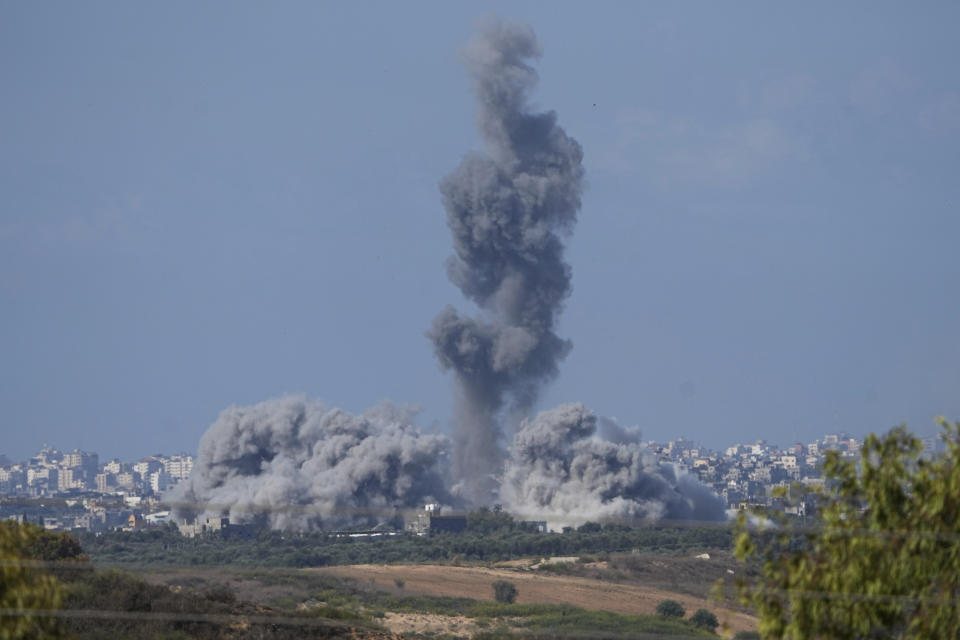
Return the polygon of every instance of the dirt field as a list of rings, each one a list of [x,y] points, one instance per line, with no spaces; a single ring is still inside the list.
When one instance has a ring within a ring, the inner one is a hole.
[[[444,634],[461,637],[474,635],[479,629],[469,618],[459,616],[446,616],[431,614],[399,613],[387,612],[382,624],[393,633],[399,634],[406,633],[422,633]]]
[[[722,623],[726,623],[733,632],[756,629],[756,618],[749,615],[720,608],[710,601],[685,594],[636,585],[617,584],[581,577],[545,575],[539,572],[519,569],[445,566],[435,565],[353,565],[319,568],[305,570],[323,572],[375,584],[377,588],[400,593],[492,599],[492,583],[499,579],[509,580],[518,587],[518,603],[570,604],[593,610],[605,610],[626,614],[653,614],[657,605],[665,598],[680,601],[690,614],[701,607],[714,612]],[[399,590],[395,583],[398,579],[404,581],[404,588]]]

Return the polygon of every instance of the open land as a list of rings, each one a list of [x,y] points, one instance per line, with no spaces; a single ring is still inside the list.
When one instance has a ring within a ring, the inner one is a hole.
[[[329,567],[305,570],[327,573],[368,583],[377,588],[398,591],[397,582],[402,581],[403,591],[409,594],[474,598],[480,600],[490,600],[492,596],[492,583],[497,580],[508,580],[516,585],[518,592],[517,602],[521,604],[570,604],[589,610],[601,610],[624,614],[655,614],[656,606],[665,599],[673,599],[679,602],[690,612],[703,608],[710,610],[734,632],[756,629],[756,618],[745,613],[719,607],[706,597],[635,584],[614,583],[587,577],[568,575],[554,575],[524,568],[492,567],[468,567],[418,564],[414,565],[358,565]],[[409,630],[409,627],[388,625],[396,632]],[[704,591],[709,590],[710,581],[706,581]]]
[[[667,598],[680,602],[689,615],[702,608],[713,612],[727,631],[717,630],[726,635],[756,630],[757,619],[742,611],[722,607],[710,598],[711,586],[720,578],[733,578],[743,568],[728,552],[720,551],[709,555],[618,554],[559,558],[518,558],[498,563],[406,564],[361,564],[300,568],[267,567],[255,568],[209,567],[153,569],[143,575],[148,581],[174,590],[188,589],[201,593],[226,589],[240,601],[259,603],[280,611],[297,611],[369,625],[397,634],[467,638],[499,628],[527,634],[530,623],[512,619],[514,609],[483,606],[494,604],[492,583],[506,579],[517,587],[517,607],[528,607],[526,615],[549,615],[548,611],[533,612],[529,607],[551,607],[554,613],[571,606],[601,616],[655,616],[657,605]],[[593,623],[583,621],[578,628],[585,630]]]

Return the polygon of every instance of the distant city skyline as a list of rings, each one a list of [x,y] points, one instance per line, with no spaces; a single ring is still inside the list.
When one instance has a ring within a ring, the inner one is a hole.
[[[556,109],[559,124],[583,146],[587,187],[579,220],[567,244],[574,285],[555,330],[574,345],[535,408],[578,402],[658,442],[684,435],[716,450],[728,442],[806,442],[826,432],[880,433],[901,422],[923,437],[936,434],[935,415],[960,420],[960,276],[955,245],[959,236],[960,78],[955,71],[960,4],[797,5],[668,3],[591,6],[574,3],[500,2],[362,6],[290,2],[278,7],[244,2],[169,5],[5,3],[0,13],[0,373],[0,453],[23,460],[46,442],[124,459],[150,451],[193,451],[221,411],[294,392],[356,414],[386,399],[423,407],[417,422],[426,431],[449,433],[455,384],[439,367],[426,334],[437,311],[451,304],[468,316],[476,311],[447,279],[444,263],[453,250],[437,185],[471,149],[480,149],[470,83],[457,54],[481,17],[490,13],[531,24],[544,48],[533,107]]]
[[[147,456],[137,461],[101,460],[96,452],[46,449],[21,464],[0,464],[0,498],[15,497],[14,501],[0,500],[0,519],[9,518],[23,521],[29,509],[35,522],[41,519],[47,529],[103,531],[118,528],[131,530],[176,524],[182,535],[193,536],[229,522],[234,524],[253,523],[255,527],[288,528],[313,528],[321,524],[314,520],[251,518],[250,506],[259,515],[274,516],[270,508],[281,505],[280,515],[299,507],[304,515],[310,510],[316,516],[348,516],[347,520],[326,520],[323,526],[330,527],[332,522],[348,523],[350,514],[356,515],[356,507],[347,506],[354,496],[345,495],[346,502],[333,504],[293,501],[282,505],[245,500],[211,501],[219,506],[200,518],[190,513],[177,514],[174,507],[186,498],[179,490],[191,483],[196,461],[193,455]],[[844,434],[826,434],[812,442],[782,447],[773,443],[736,443],[721,451],[710,450],[692,441],[680,439],[666,443],[648,443],[646,467],[665,463],[676,471],[680,486],[691,487],[690,480],[711,494],[721,510],[710,522],[727,519],[737,510],[759,506],[799,517],[808,515],[816,503],[783,501],[777,494],[778,488],[796,483],[811,488],[824,484],[823,465],[825,451],[833,449],[846,458],[858,456],[864,441]],[[450,504],[389,502],[364,513],[396,514],[397,508],[408,512],[403,530],[421,534],[428,528],[425,513],[451,509]],[[579,508],[569,513],[546,504],[532,511],[509,504],[509,495],[493,499],[508,498],[502,505],[509,513],[529,513],[543,520],[542,532],[551,518],[557,531],[568,522],[596,520],[587,510],[591,500],[584,500]],[[944,450],[928,439],[924,443],[924,454],[935,454]],[[705,522],[699,514],[689,511],[678,518]],[[208,503],[191,494],[187,500],[200,505]],[[644,517],[672,517],[655,510]],[[420,516],[408,517],[412,509],[423,509]],[[230,505],[230,517],[226,518],[226,505]],[[618,517],[612,513],[602,517]]]
[[[664,446],[674,444],[688,444],[706,451],[722,454],[729,448],[763,445],[771,449],[785,451],[799,444],[805,447],[815,444],[846,442],[852,439],[860,443],[868,434],[858,435],[844,432],[823,433],[819,437],[806,441],[779,442],[761,438],[750,441],[731,442],[717,447],[709,446],[702,442],[682,435],[663,440],[641,438],[637,443],[649,446]],[[22,459],[15,459],[0,451],[0,456],[5,456],[11,464],[20,464],[28,461],[45,452],[57,452],[65,456],[78,453],[93,454],[97,456],[101,465],[113,461],[129,462],[145,460],[151,458],[170,458],[184,456],[195,457],[197,452],[188,450],[145,453],[126,458],[115,456],[100,456],[97,450],[74,447],[61,447],[50,443],[46,443]],[[938,436],[917,436],[926,441],[939,441]]]

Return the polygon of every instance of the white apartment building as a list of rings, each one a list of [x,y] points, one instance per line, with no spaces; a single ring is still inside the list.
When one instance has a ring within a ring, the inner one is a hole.
[[[163,471],[157,471],[150,474],[150,487],[156,495],[165,491],[176,484],[170,474]]]
[[[166,461],[165,466],[165,471],[173,478],[179,480],[183,480],[188,478],[192,470],[193,464],[193,457],[188,455],[177,455]]]
[[[80,468],[60,468],[58,477],[57,487],[59,491],[65,491],[71,489],[85,489],[87,484],[84,478],[84,471]]]
[[[780,464],[787,469],[792,469],[797,467],[797,457],[794,455],[782,455],[779,459]]]
[[[161,470],[163,466],[161,462],[155,458],[146,458],[138,462],[133,465],[133,471],[139,474],[141,478],[149,478],[150,474]]]
[[[28,486],[37,486],[41,484],[45,484],[50,488],[58,487],[59,472],[57,468],[43,467],[30,467],[27,471],[27,480]]]
[[[109,462],[104,465],[103,470],[106,473],[117,475],[129,469],[123,467],[129,467],[129,464],[122,463],[120,460],[115,458]]]

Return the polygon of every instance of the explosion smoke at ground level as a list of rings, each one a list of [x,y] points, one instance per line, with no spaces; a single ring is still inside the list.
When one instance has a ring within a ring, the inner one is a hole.
[[[597,416],[580,404],[564,404],[552,410],[541,412],[534,419],[525,421],[514,439],[504,471],[504,480],[499,492],[501,500],[515,513],[525,517],[548,514],[552,521],[578,525],[588,520],[639,519],[643,520],[674,519],[724,520],[725,512],[721,499],[696,479],[670,465],[660,463],[636,442],[613,443],[597,437]]]
[[[384,510],[415,507],[427,502],[450,502],[444,469],[449,442],[444,436],[424,435],[411,423],[409,411],[386,403],[357,416],[294,396],[265,401],[250,407],[232,407],[224,411],[202,437],[192,475],[167,497],[174,502],[229,505],[226,510],[232,521],[244,522],[262,513],[271,528],[302,530],[370,520],[349,510],[367,508]],[[310,509],[294,510],[270,508],[294,505]]]
[[[382,405],[356,416],[301,397],[292,396],[225,410],[202,437],[192,476],[166,496],[169,502],[197,506],[194,510],[182,507],[180,511],[229,516],[234,523],[261,520],[271,528],[301,530],[381,523],[392,514],[434,502],[461,509],[467,505],[449,490],[463,481],[449,465],[450,439],[424,434],[413,424],[410,412],[392,405]],[[676,519],[723,520],[724,512],[719,498],[694,478],[653,460],[637,443],[614,443],[597,438],[597,416],[579,404],[566,404],[523,422],[504,461],[502,484],[498,483],[499,469],[484,469],[493,495],[510,512],[528,519],[549,520],[555,525],[580,524],[589,520],[634,519]]]

